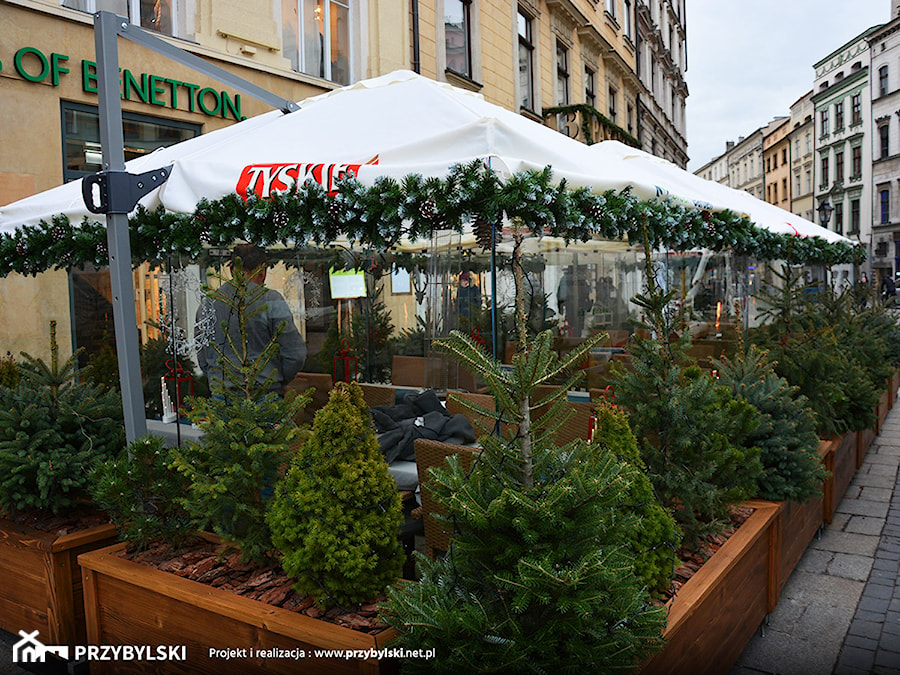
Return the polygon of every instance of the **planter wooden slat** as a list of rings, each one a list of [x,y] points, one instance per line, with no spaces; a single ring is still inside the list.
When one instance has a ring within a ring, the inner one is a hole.
[[[642,668],[642,675],[726,672],[737,659],[769,610],[770,591],[776,580],[772,559],[775,554],[772,547],[777,540],[772,530],[777,527],[780,504],[768,502],[753,502],[754,512],[747,520],[680,590],[670,604],[668,622],[665,631],[667,645]]]
[[[117,536],[113,525],[100,525],[61,536],[18,526],[11,521],[0,519],[0,618],[0,627],[14,634],[21,630],[40,630],[40,640],[46,644],[72,645],[84,644],[86,640],[81,574],[77,564],[77,555],[116,542]]]
[[[858,432],[847,432],[841,437],[835,450],[833,467],[834,481],[833,502],[831,506],[831,513],[833,514],[847,490],[857,470],[857,438]]]
[[[309,652],[316,649],[380,649],[397,634],[390,628],[374,636],[269,605],[130,561],[115,555],[125,547],[121,544],[83,555],[80,559],[86,592],[88,632],[93,644],[186,645],[188,662],[180,665],[187,672],[213,673],[234,672],[280,672],[294,668],[313,673],[382,673],[395,671],[396,663],[373,660],[315,659],[310,657],[299,663],[279,659],[247,658],[228,661],[209,657],[210,648],[299,648]],[[146,672],[147,664],[135,662],[99,663],[92,663],[92,673]]]

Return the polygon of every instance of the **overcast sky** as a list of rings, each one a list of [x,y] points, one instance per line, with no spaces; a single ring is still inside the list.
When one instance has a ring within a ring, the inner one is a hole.
[[[890,20],[891,0],[686,0],[688,69],[686,75],[689,94],[686,105],[689,170],[694,171],[725,151],[725,142],[750,134],[776,117],[789,115],[791,104],[813,88],[813,64],[867,29]]]

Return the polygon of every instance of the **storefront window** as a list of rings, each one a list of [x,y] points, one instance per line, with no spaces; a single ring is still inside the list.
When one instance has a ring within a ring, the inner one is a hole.
[[[103,348],[114,344],[112,298],[108,269],[72,270],[71,278],[74,348],[85,347],[84,362]],[[64,180],[68,182],[102,170],[102,155],[97,107],[63,101],[61,111],[65,162],[63,168]],[[200,135],[200,125],[123,112],[123,126],[126,161],[160,148]],[[135,272],[135,287],[139,289],[136,308],[141,321],[139,328],[143,341],[159,335],[155,326],[160,316],[159,289],[159,271],[142,264]]]
[[[282,0],[282,20],[283,56],[290,60],[294,70],[342,84],[349,84],[351,80],[351,8],[349,0]]]
[[[102,159],[99,128],[99,115],[95,106],[62,102],[63,141],[65,162],[64,169],[64,180],[68,182],[102,169]],[[125,159],[129,160],[152,151],[160,147],[165,147],[199,135],[201,131],[200,125],[123,112],[123,128],[125,144]]]
[[[121,16],[127,16],[133,24],[139,25],[143,28],[167,35],[188,39],[193,38],[193,18],[196,11],[195,0],[113,0],[99,7],[97,0],[61,0],[61,6],[92,14],[101,9],[113,12]]]

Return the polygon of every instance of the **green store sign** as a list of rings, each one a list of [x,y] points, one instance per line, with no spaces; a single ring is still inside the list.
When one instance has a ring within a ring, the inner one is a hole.
[[[180,109],[213,117],[242,120],[240,94],[232,94],[212,88],[157,75],[145,73],[136,74],[129,70],[120,68],[121,99],[132,101],[139,101],[145,104],[174,109]],[[53,86],[58,86],[62,78],[70,73],[69,56],[52,52],[49,57],[35,47],[23,47],[16,52],[13,59],[13,68],[19,76],[29,82],[40,83],[48,82]],[[80,66],[81,85],[83,92],[97,94],[97,62],[83,59]],[[0,71],[4,65],[0,62]]]

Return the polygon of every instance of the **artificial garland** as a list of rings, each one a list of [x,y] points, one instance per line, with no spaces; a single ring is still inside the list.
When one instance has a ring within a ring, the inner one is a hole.
[[[410,175],[401,181],[381,176],[369,188],[350,175],[341,181],[333,195],[311,180],[266,199],[231,194],[217,200],[200,200],[194,213],[184,214],[139,208],[130,219],[130,237],[133,262],[163,263],[173,255],[198,261],[210,247],[229,247],[239,239],[264,247],[324,245],[342,236],[380,251],[390,251],[403,237],[412,240],[428,237],[436,230],[462,231],[464,223],[500,223],[503,217],[517,219],[535,236],[557,236],[568,242],[598,238],[642,243],[645,230],[652,248],[680,251],[692,249],[728,250],[762,260],[785,260],[794,264],[836,264],[862,261],[864,248],[813,237],[774,234],[729,211],[715,213],[690,208],[668,201],[638,199],[629,189],[596,195],[586,188],[568,189],[565,179],[553,185],[551,168],[515,174],[505,181],[479,161],[453,167],[444,179]],[[85,218],[76,226],[62,215],[0,236],[0,277],[15,272],[34,276],[42,271],[88,265],[108,265],[105,225]]]

